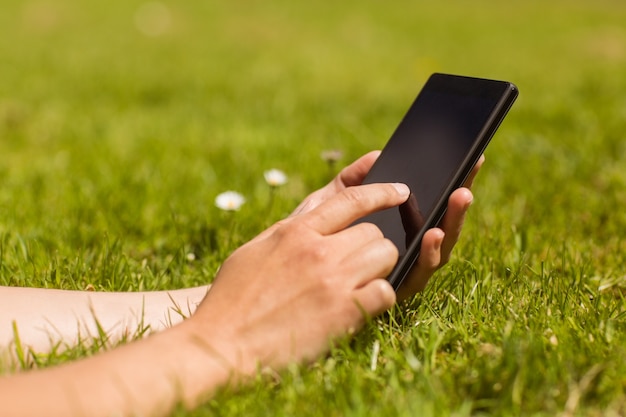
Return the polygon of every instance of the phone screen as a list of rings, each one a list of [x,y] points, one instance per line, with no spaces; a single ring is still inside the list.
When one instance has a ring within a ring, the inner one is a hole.
[[[409,251],[416,259],[421,238],[427,229],[436,226],[445,210],[449,196],[454,189],[460,187],[471,170],[518,93],[511,83],[439,74],[434,74],[428,81],[408,111],[363,183],[400,182],[407,184],[412,192],[409,199],[401,206],[374,213],[361,220],[374,223],[382,230],[383,234],[397,246],[400,256],[400,265]],[[400,286],[398,281],[393,287]]]

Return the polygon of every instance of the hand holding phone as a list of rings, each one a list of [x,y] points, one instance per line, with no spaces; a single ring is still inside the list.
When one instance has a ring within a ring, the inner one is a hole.
[[[434,73],[428,80],[364,180],[364,184],[382,182],[401,182],[407,184],[411,190],[410,198],[401,206],[372,214],[358,221],[375,223],[387,238],[395,244],[400,254],[399,260],[388,279],[397,292],[418,258],[421,244],[426,231],[438,225],[446,211],[448,200],[453,191],[462,186],[518,95],[517,87],[509,82]]]

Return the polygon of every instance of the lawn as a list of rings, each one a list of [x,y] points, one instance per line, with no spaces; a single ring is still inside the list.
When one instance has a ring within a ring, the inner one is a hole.
[[[229,415],[369,415],[434,416],[501,415],[566,416],[626,415],[626,3],[618,0],[492,1],[321,1],[306,3],[271,0],[159,2],[71,0],[4,0],[0,17],[0,285],[129,291],[177,288],[211,282],[217,268],[233,249],[291,211],[306,194],[326,183],[339,167],[372,149],[382,147],[428,76],[436,71],[510,80],[518,85],[521,95],[487,151],[487,160],[474,185],[475,203],[451,262],[435,276],[427,290],[375,321],[353,339],[310,366],[294,366],[235,393],[224,391],[193,412],[177,411],[180,416]],[[214,197],[226,190],[237,190],[248,199],[239,212],[226,214],[214,206]],[[47,366],[89,354],[94,350],[80,347],[61,354],[26,359],[21,366]],[[270,167],[284,170],[290,181],[272,195],[262,175]],[[329,166],[319,155],[333,148],[344,154],[336,167]]]

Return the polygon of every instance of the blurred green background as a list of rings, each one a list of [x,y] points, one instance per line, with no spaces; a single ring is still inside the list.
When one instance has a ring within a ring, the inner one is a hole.
[[[328,181],[336,170],[370,149],[381,148],[432,71],[509,80],[517,84],[521,95],[487,151],[487,161],[475,184],[476,201],[451,265],[439,274],[438,282],[409,305],[421,321],[429,319],[443,298],[484,284],[483,304],[447,328],[471,346],[495,345],[506,358],[527,358],[538,369],[552,369],[551,377],[516,373],[502,360],[504,376],[460,378],[483,370],[470,356],[448,357],[433,372],[417,371],[429,381],[389,393],[385,375],[373,379],[376,393],[369,400],[364,387],[344,388],[349,368],[305,371],[306,393],[297,390],[300,375],[232,397],[225,395],[207,406],[208,413],[251,412],[264,404],[258,413],[356,415],[368,414],[532,414],[579,413],[624,412],[626,380],[617,365],[623,357],[626,197],[626,3],[616,0],[574,1],[321,1],[305,3],[282,1],[202,1],[170,2],[41,0],[29,1],[4,0],[0,17],[0,284],[82,289],[90,285],[102,290],[164,289],[206,283],[230,251],[291,210],[308,193]],[[502,334],[488,332],[508,323],[520,333],[513,343],[554,334],[571,342],[549,351],[506,351]],[[238,213],[222,213],[213,204],[216,195],[231,188],[244,194],[248,200]],[[350,346],[329,359],[352,358],[362,381],[369,381],[367,351]],[[567,409],[575,384],[596,363],[603,369],[572,410]],[[301,398],[323,398],[321,381],[329,375],[337,379],[343,402],[331,396],[311,409]],[[281,168],[290,179],[272,198],[262,174],[270,168]],[[409,315],[390,328],[395,340],[420,341]],[[329,167],[319,154],[331,148],[344,152],[338,167]],[[391,345],[390,363],[411,362],[403,350]],[[426,326],[424,340],[438,339],[443,329]],[[417,343],[413,356],[423,361],[429,349]],[[355,342],[367,345],[376,331],[370,329]],[[434,346],[441,355],[450,349]],[[491,377],[502,382],[496,390]]]

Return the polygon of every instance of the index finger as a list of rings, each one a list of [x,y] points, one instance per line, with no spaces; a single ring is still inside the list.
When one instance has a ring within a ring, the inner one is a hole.
[[[327,235],[342,230],[360,218],[377,211],[396,206],[406,201],[410,193],[408,186],[400,183],[377,183],[365,185],[349,187],[321,204],[313,210],[301,217],[302,221],[323,235]]]

